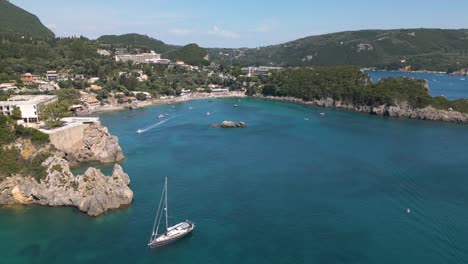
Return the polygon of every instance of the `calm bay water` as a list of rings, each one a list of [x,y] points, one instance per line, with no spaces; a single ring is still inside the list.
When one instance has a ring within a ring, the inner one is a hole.
[[[71,208],[16,207],[0,209],[0,263],[205,263],[253,263],[257,264],[286,263],[468,263],[468,194],[466,190],[468,183],[468,126],[443,123],[384,118],[342,111],[251,99],[219,99],[211,102],[204,100],[169,106],[157,106],[144,109],[101,114],[102,123],[119,138],[127,159],[122,165],[131,178],[135,199],[131,207],[115,211],[98,218],[91,218]],[[172,223],[187,219],[194,221],[198,227],[192,236],[158,251],[145,248],[152,228],[155,212],[165,176],[169,176],[169,211]],[[241,120],[248,123],[249,128],[234,130],[212,129],[210,125],[225,120]],[[163,124],[157,115],[165,113],[171,114]],[[138,136],[136,130],[145,127],[150,130]],[[319,115],[324,110],[327,116]]]
[[[463,98],[468,98],[468,76],[453,76],[445,74],[427,73],[399,72],[377,71],[369,71],[368,73],[371,77],[373,82],[376,82],[382,78],[391,77],[407,77],[427,80],[430,88],[430,92],[432,96],[443,96],[450,100],[453,100]]]

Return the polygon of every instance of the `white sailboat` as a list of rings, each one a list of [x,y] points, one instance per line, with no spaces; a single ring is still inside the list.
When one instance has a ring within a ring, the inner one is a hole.
[[[151,248],[155,248],[163,246],[169,244],[186,236],[192,232],[195,228],[195,224],[188,220],[177,224],[169,228],[168,218],[167,187],[167,176],[165,180],[165,185],[162,193],[152,233],[148,246]],[[161,220],[163,216],[163,210],[164,212],[166,225],[165,232],[160,234],[158,233]]]

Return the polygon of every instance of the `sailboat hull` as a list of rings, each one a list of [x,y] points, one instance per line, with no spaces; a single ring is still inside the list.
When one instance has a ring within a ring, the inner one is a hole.
[[[183,238],[187,236],[192,233],[195,228],[195,224],[189,221],[185,221],[171,228],[168,228],[171,230],[163,234],[159,235],[147,245],[151,248],[156,248],[164,246],[170,244]],[[187,225],[187,227],[182,229],[176,227],[181,225]]]

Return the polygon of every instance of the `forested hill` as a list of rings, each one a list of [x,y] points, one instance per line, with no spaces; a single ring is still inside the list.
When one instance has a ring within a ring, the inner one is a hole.
[[[445,71],[450,68],[458,69],[468,67],[468,30],[422,29],[400,29],[398,30],[368,30],[344,32],[308,37],[282,44],[251,49],[209,49],[210,58],[216,61],[222,61],[230,63],[240,63],[246,65],[311,66],[353,65],[371,67],[379,67],[392,70],[411,65],[413,70],[432,70]]]
[[[136,47],[140,47],[150,49],[155,51],[155,52],[163,54],[179,48],[178,46],[173,45],[169,45],[159,40],[152,38],[148,36],[134,33],[130,34],[118,35],[104,35],[97,39],[101,43],[106,44],[130,46]]]
[[[55,34],[49,29],[42,24],[38,17],[18,7],[6,0],[0,0],[0,33],[8,33],[23,34],[28,35],[34,38],[50,39],[55,37]]]
[[[183,47],[174,45],[170,45],[158,40],[145,35],[134,34],[116,35],[106,35],[99,38],[96,40],[101,44],[109,44],[116,47],[121,46],[137,48],[143,48],[149,50],[153,50],[158,53],[162,54],[163,57],[173,60],[180,60],[192,65],[204,65],[208,63],[208,61],[204,59],[207,55],[207,51],[196,44],[189,44]]]

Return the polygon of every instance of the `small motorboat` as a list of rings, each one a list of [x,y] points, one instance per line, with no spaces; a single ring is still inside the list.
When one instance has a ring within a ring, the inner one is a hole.
[[[209,115],[207,116],[211,115],[211,112],[207,112],[206,115]]]
[[[305,121],[309,121],[311,119],[307,118],[304,118]]]
[[[319,114],[322,116],[324,116],[327,115],[323,112]]]
[[[161,114],[157,117],[160,119],[166,118],[165,117],[165,115]]]
[[[240,107],[236,104],[232,105],[235,107]]]
[[[143,133],[144,131],[142,129],[138,129],[137,132],[139,134]]]
[[[193,107],[189,107],[189,110],[193,110]]]
[[[408,214],[411,213],[411,209],[409,208],[407,208],[406,211]]]

